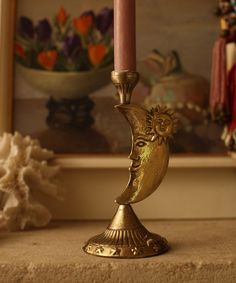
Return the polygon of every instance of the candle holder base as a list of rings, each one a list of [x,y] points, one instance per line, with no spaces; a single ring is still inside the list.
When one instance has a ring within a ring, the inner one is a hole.
[[[105,231],[105,232],[90,239],[84,247],[83,249],[86,253],[102,257],[115,258],[141,258],[145,257],[154,256],[164,253],[169,249],[168,243],[166,239],[156,234],[150,233],[140,222],[130,205],[120,205],[118,208],[116,213],[111,222],[111,223]]]

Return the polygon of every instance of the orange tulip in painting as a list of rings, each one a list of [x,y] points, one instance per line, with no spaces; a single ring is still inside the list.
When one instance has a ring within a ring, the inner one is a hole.
[[[90,45],[88,49],[89,58],[93,65],[99,65],[103,60],[106,54],[106,46],[102,44],[98,44],[94,45]]]
[[[52,51],[44,51],[38,54],[37,60],[41,67],[43,67],[45,69],[50,71],[53,70],[54,66],[55,66],[58,54],[57,53],[55,50],[50,50]]]
[[[86,15],[75,18],[74,17],[74,22],[73,20],[75,30],[83,35],[87,35],[89,31],[92,26],[93,22],[93,17],[90,15]]]
[[[64,26],[68,18],[68,15],[66,11],[63,6],[61,6],[56,16],[56,20],[57,22],[60,26]]]

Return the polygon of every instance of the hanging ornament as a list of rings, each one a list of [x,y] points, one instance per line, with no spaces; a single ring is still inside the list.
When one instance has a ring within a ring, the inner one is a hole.
[[[225,126],[222,138],[224,140],[225,144],[230,151],[235,151],[236,149],[236,64],[234,64],[234,65],[231,69],[228,75],[228,88],[229,106],[230,118],[226,126]]]
[[[225,124],[228,120],[229,113],[228,108],[228,102],[227,83],[226,50],[226,39],[222,37],[216,41],[213,49],[212,62],[211,84],[210,99],[210,106],[212,117],[214,121],[221,125]]]
[[[224,130],[222,136],[226,146],[230,152],[236,152],[236,44],[235,46],[236,38],[236,0],[220,0],[217,12],[217,14],[220,18],[221,36],[216,42],[213,49],[211,85],[210,104],[212,116],[213,120],[222,125],[224,125]]]

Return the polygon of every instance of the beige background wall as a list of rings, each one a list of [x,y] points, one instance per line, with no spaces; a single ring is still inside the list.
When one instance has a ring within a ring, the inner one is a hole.
[[[158,190],[151,196],[143,202],[134,205],[135,210],[140,217],[148,219],[204,218],[219,218],[236,217],[236,168],[226,169],[221,168],[195,169],[169,169],[168,173],[164,181]],[[67,195],[64,203],[57,203],[48,202],[56,218],[83,219],[106,219],[112,216],[116,208],[113,200],[124,188],[126,184],[128,176],[127,169],[82,169],[80,170],[64,170],[63,177]]]

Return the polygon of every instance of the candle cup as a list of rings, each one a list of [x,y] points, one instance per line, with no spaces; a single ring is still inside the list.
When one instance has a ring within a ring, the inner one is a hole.
[[[120,104],[129,104],[131,99],[131,95],[134,89],[138,82],[139,78],[139,73],[132,71],[113,71],[111,74],[111,79],[115,87],[117,88],[120,101]]]

